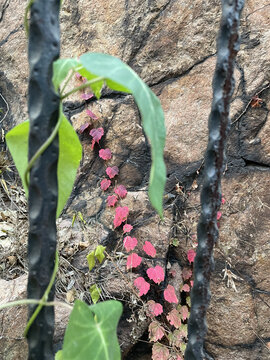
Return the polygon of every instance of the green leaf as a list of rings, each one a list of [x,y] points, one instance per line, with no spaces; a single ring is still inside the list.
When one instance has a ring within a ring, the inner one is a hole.
[[[60,85],[66,77],[71,69],[75,69],[79,64],[79,62],[74,59],[70,58],[68,59],[59,59],[53,63],[53,76],[52,81],[54,85],[55,90],[58,91]]]
[[[62,118],[61,124],[59,130],[59,148],[58,173],[58,196],[57,217],[59,216],[65,205],[72,191],[77,172],[82,156],[82,147],[79,139],[73,127],[70,123],[66,118],[61,109],[60,114]]]
[[[121,60],[110,55],[98,53],[88,53],[80,56],[80,61],[87,71],[98,76],[104,76],[108,85],[115,89],[114,84],[117,83],[120,87],[128,90],[128,92],[132,93],[138,106],[142,116],[144,130],[151,144],[152,164],[150,175],[149,190],[150,201],[162,218],[162,201],[166,178],[166,170],[163,157],[163,153],[165,142],[165,132],[164,117],[160,101],[150,89],[128,65],[124,64]]]
[[[28,189],[24,179],[24,174],[27,167],[28,161],[28,145],[29,129],[30,125],[28,120],[18,125],[9,131],[6,135],[6,142],[13,159],[22,181],[26,196],[28,196]]]
[[[64,351],[60,350],[55,354],[55,360],[63,360],[63,352]]]
[[[107,248],[101,245],[98,245],[95,250],[95,257],[98,259],[99,263],[103,263],[102,262],[105,257],[104,252],[104,250]]]
[[[92,300],[94,304],[96,304],[100,297],[101,291],[96,284],[95,284],[91,286],[89,290],[91,297]]]
[[[57,217],[59,216],[65,205],[71,193],[80,161],[82,156],[82,148],[80,142],[76,133],[72,126],[66,118],[60,109],[61,124],[59,130],[59,156],[57,172],[58,180],[58,194]],[[28,195],[28,189],[24,180],[24,175],[28,162],[28,149],[29,127],[29,121],[27,121],[18,125],[6,134],[6,141],[22,181],[27,197]]]
[[[89,267],[90,272],[91,271],[95,265],[95,255],[93,250],[92,252],[87,255],[87,259]]]
[[[76,300],[72,311],[64,338],[63,351],[63,360],[121,360],[120,348],[118,343],[116,331],[118,322],[122,312],[122,305],[120,302],[112,300],[99,303],[88,307],[83,301]]]

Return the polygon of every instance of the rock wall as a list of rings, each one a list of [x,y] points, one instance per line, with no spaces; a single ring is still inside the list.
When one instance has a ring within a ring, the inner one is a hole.
[[[126,0],[90,2],[79,0],[65,0],[61,11],[62,57],[78,56],[87,51],[105,52],[120,58],[129,64],[148,84],[160,99],[165,113],[167,136],[165,155],[168,178],[165,197],[165,219],[162,224],[147,200],[147,186],[150,163],[149,147],[142,130],[138,111],[129,95],[104,92],[100,100],[92,99],[83,101],[76,96],[69,97],[64,105],[65,112],[77,131],[86,120],[85,109],[90,108],[98,117],[106,132],[100,146],[109,146],[113,154],[113,164],[120,168],[119,183],[124,183],[130,193],[122,204],[131,208],[129,222],[134,224],[135,235],[141,243],[148,239],[156,246],[161,266],[175,266],[179,274],[187,263],[186,252],[190,247],[199,214],[199,192],[202,179],[203,157],[207,142],[207,122],[212,97],[211,82],[215,65],[216,39],[220,16],[220,1]],[[269,234],[270,197],[269,193],[270,139],[269,103],[270,99],[270,5],[268,1],[248,0],[242,13],[241,30],[242,45],[237,58],[235,74],[236,84],[231,109],[232,124],[228,145],[228,162],[223,181],[223,192],[226,202],[223,206],[220,224],[220,239],[215,250],[216,265],[211,284],[212,297],[208,315],[208,331],[206,349],[215,360],[263,360],[269,358],[270,329]],[[62,256],[67,259],[78,275],[76,279],[82,286],[76,288],[77,296],[88,297],[85,293],[93,280],[103,278],[102,289],[106,296],[126,299],[131,295],[129,290],[110,262],[96,274],[87,274],[86,254],[98,243],[103,243],[113,255],[122,236],[112,228],[113,211],[106,207],[106,198],[98,187],[105,170],[102,160],[90,148],[91,140],[86,135],[80,135],[84,151],[83,161],[71,199],[59,222],[59,240]],[[27,118],[27,43],[22,23],[26,0],[0,0],[0,93],[8,103],[9,111],[1,125],[5,131]],[[119,332],[123,353],[129,359],[150,359],[149,348],[132,344],[143,335],[148,326],[145,320],[129,325],[122,319]],[[0,340],[0,353],[3,359],[14,359],[11,345],[6,343],[8,323],[1,328],[4,335]],[[79,210],[87,222],[83,230],[78,223],[71,229],[72,215]],[[180,245],[176,248],[169,245],[171,238],[177,238]],[[117,264],[124,272],[124,260],[119,258]],[[0,96],[0,106],[7,111],[7,105]],[[60,276],[57,289],[64,286]],[[252,97],[257,96],[261,99],[257,105]],[[20,340],[14,337],[14,350]],[[134,333],[134,341],[129,337],[131,329]],[[125,317],[131,316],[127,307]]]

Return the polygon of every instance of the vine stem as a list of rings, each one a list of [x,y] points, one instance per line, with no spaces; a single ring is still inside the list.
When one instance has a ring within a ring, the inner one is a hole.
[[[24,331],[24,336],[26,337],[29,330],[29,329],[36,318],[37,317],[48,298],[48,296],[54,283],[56,275],[58,270],[59,260],[59,256],[57,251],[56,250],[55,257],[55,264],[53,272],[49,283],[42,297],[39,302],[39,304],[32,315],[28,322]]]
[[[78,87],[77,87],[73,89],[67,93],[61,96],[60,99],[61,100],[65,99],[67,97],[72,94],[89,86],[90,85],[100,81],[105,80],[105,78],[103,77],[98,77],[92,80],[90,80],[83,84]]]
[[[72,306],[66,303],[60,301],[56,301],[46,302],[41,300],[31,299],[22,299],[20,300],[14,301],[6,303],[2,305],[0,305],[0,310],[11,307],[18,306],[33,304],[39,304],[43,306],[60,306],[65,307],[70,310],[74,309],[73,308]]]

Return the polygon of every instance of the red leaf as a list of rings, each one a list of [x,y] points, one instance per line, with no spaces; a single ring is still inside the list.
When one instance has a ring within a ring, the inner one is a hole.
[[[109,187],[111,185],[111,181],[107,179],[103,179],[101,182],[101,185],[100,186],[103,191],[106,191]]]
[[[219,210],[217,213],[217,220],[219,220],[221,218],[222,214]]]
[[[98,118],[91,110],[87,109],[86,111],[87,115],[91,117],[92,119],[97,120]],[[91,98],[93,96],[92,94]]]
[[[123,227],[124,234],[125,233],[130,233],[132,231],[133,227],[133,226],[129,224],[125,224]]]
[[[152,341],[156,342],[161,339],[162,339],[165,333],[165,331],[163,327],[161,326],[160,325],[157,321],[152,321],[154,322],[151,322],[148,329],[149,331],[149,337],[150,341]]]
[[[111,179],[115,177],[115,176],[119,174],[119,168],[116,166],[112,166],[114,167],[107,167],[106,169],[106,173],[109,177]]]
[[[139,292],[139,296],[141,296],[145,294],[147,294],[147,292],[148,292],[150,288],[150,284],[146,282],[144,278],[142,277],[138,277],[136,280],[135,278],[134,285],[138,288]]]
[[[81,98],[85,100],[87,100],[93,97],[95,95],[92,93],[83,93],[85,94],[81,94]],[[83,81],[83,78],[82,79]]]
[[[188,284],[184,284],[181,290],[182,291],[186,292],[190,292],[190,288]]]
[[[92,125],[88,122],[87,122],[82,125],[80,127],[79,131],[81,134],[91,126]]]
[[[165,346],[159,343],[155,343],[152,348],[152,360],[168,360],[169,358],[169,353],[170,355],[169,349]]]
[[[141,264],[142,258],[135,253],[133,253],[129,255],[127,259],[127,269],[139,267],[138,266]],[[150,285],[149,286],[150,288]]]
[[[191,270],[187,268],[183,268],[182,273],[183,280],[188,280],[192,275],[192,270]]]
[[[122,223],[123,222],[127,220],[127,217],[129,213],[129,208],[127,207],[117,207],[116,210],[114,221],[114,228],[115,228],[121,225]]]
[[[171,325],[175,326],[175,328],[180,328],[181,324],[181,317],[179,312],[175,309],[174,309],[172,310],[171,310],[167,316],[167,320],[169,321]]]
[[[149,312],[151,313],[147,315],[151,316],[149,317],[157,316],[163,313],[163,308],[161,304],[154,302],[156,301],[150,300],[147,303]]]
[[[153,280],[154,282],[158,284],[163,281],[165,276],[164,271],[162,267],[157,265],[153,268],[149,268],[147,271],[147,276],[148,274],[149,279]]]
[[[164,296],[165,300],[169,302],[170,303],[178,303],[178,300],[176,296],[174,287],[172,285],[168,285],[164,292]]]
[[[127,251],[131,251],[132,250],[136,247],[138,242],[136,238],[135,237],[133,238],[129,236],[126,236],[124,239],[124,246]]]
[[[155,248],[151,243],[152,242],[146,241],[145,242],[145,243],[143,247],[143,249],[146,253],[148,255],[152,257],[155,257],[156,253],[156,249]]]
[[[107,160],[111,159],[112,155],[110,149],[106,148],[108,149],[103,149],[99,150],[99,157],[103,159],[103,160]]]
[[[196,255],[196,253],[193,249],[189,249],[191,250],[188,250],[187,255],[189,263],[195,262],[194,261],[194,259]]]
[[[189,312],[188,308],[186,305],[182,306],[181,307],[181,311],[180,309],[182,317],[183,321],[184,321],[188,318]]]
[[[118,186],[114,189],[114,191],[119,197],[123,199],[124,198],[125,198],[127,194],[127,191],[125,187],[126,186],[120,185]]]
[[[104,132],[103,128],[99,128],[97,129],[93,129],[90,131],[90,135],[93,137],[91,148],[93,149],[94,145],[96,142],[99,143],[99,141],[104,134]]]
[[[117,196],[115,195],[110,195],[112,196],[108,196],[107,201],[107,205],[110,207],[114,207],[118,200]]]

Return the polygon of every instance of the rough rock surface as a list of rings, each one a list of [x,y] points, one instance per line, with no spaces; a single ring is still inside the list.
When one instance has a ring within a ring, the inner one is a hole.
[[[62,40],[62,57],[78,56],[87,51],[107,52],[124,60],[144,79],[159,97],[164,109],[167,132],[165,155],[168,179],[164,201],[165,209],[165,222],[160,222],[147,200],[147,187],[150,164],[150,150],[141,128],[139,113],[130,95],[104,93],[100,100],[92,99],[85,101],[74,95],[67,99],[63,106],[76,131],[88,118],[84,110],[89,107],[99,118],[95,125],[103,126],[105,134],[100,143],[101,147],[109,147],[114,155],[109,164],[118,166],[120,170],[117,182],[127,187],[128,195],[120,204],[130,207],[129,222],[135,227],[132,236],[137,236],[140,248],[145,240],[151,240],[158,250],[158,264],[167,268],[178,266],[177,274],[188,264],[186,253],[193,243],[199,212],[199,192],[202,179],[203,157],[207,142],[207,122],[211,101],[211,80],[215,65],[216,39],[220,15],[220,1],[128,0],[90,2],[65,0],[61,14]],[[267,0],[247,0],[242,16],[241,25],[242,44],[237,58],[235,74],[236,85],[231,108],[232,124],[228,145],[228,164],[223,181],[223,191],[226,201],[221,210],[220,239],[215,250],[216,265],[211,284],[212,297],[208,315],[208,331],[206,349],[215,360],[263,360],[269,358],[270,329],[269,294],[269,213],[270,121],[269,114],[270,92],[270,6]],[[119,340],[127,359],[145,360],[151,358],[151,348],[142,342],[132,345],[139,338],[147,341],[147,320],[140,316],[134,295],[127,285],[127,280],[121,277],[114,264],[124,273],[126,254],[121,246],[122,232],[113,229],[114,210],[106,207],[106,195],[100,189],[100,182],[105,174],[104,162],[98,157],[98,150],[91,151],[91,139],[86,134],[80,135],[84,151],[83,160],[72,196],[66,209],[58,223],[59,247],[61,254],[61,267],[56,286],[60,298],[71,302],[77,297],[89,300],[88,288],[94,282],[99,281],[103,298],[114,297],[133,303],[133,307],[126,306],[119,328]],[[22,25],[26,0],[0,0],[0,106],[4,111],[0,116],[0,124],[5,131],[27,118],[27,82],[28,74],[26,37]],[[22,308],[18,310],[9,309],[4,325],[1,324],[0,357],[7,360],[25,359],[27,349],[21,337],[26,311]],[[98,243],[106,245],[110,256],[100,268],[88,274],[86,256]],[[14,299],[24,295],[25,277],[7,281],[1,280],[6,287],[14,288]],[[61,341],[68,314],[60,313],[62,327],[56,327],[56,342]],[[71,227],[73,215],[80,212],[86,224],[78,219]],[[261,100],[259,107],[252,107],[252,97],[258,95]],[[171,238],[179,240],[179,247],[170,246]],[[5,292],[0,292],[0,303],[6,302]],[[15,319],[20,319],[21,327],[13,326]],[[1,265],[9,266],[7,261],[1,259]],[[128,280],[137,274],[128,274]],[[150,265],[149,259],[145,258],[145,264]],[[179,287],[182,280],[177,278]]]

